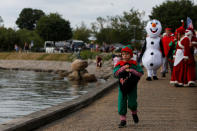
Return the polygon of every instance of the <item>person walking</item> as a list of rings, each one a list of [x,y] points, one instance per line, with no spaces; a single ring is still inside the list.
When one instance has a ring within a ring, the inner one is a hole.
[[[162,67],[161,74],[162,72],[162,77],[163,77],[167,76],[165,75],[168,71],[168,63],[171,64],[170,61],[169,63],[167,57],[167,56],[170,49],[169,44],[174,38],[172,33],[171,32],[171,28],[165,28],[165,34],[163,38],[162,37],[162,41],[165,57],[163,59]],[[170,65],[170,68],[172,68],[172,65]]]
[[[128,46],[124,46],[121,51],[122,60],[119,61],[116,65],[113,71],[115,77],[119,79],[119,84],[118,103],[118,112],[120,116],[120,121],[119,128],[126,127],[126,119],[127,109],[127,105],[131,112],[134,122],[138,124],[139,120],[137,113],[137,85],[140,78],[143,74],[143,70],[142,70],[141,66],[138,65],[136,61],[130,59],[133,57],[133,52],[130,45],[126,45]]]

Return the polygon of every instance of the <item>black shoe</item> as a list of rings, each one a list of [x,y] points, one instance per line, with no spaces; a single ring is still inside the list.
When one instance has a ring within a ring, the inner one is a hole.
[[[134,123],[138,123],[139,122],[139,118],[138,118],[137,114],[132,114]]]
[[[165,73],[162,73],[162,77],[166,77]]]
[[[119,123],[119,128],[127,127],[126,126],[126,121],[125,120],[121,120],[120,125]]]
[[[180,84],[176,83],[173,85],[176,87],[183,87],[183,85],[178,85]]]
[[[154,81],[155,80],[158,80],[157,76],[153,76]]]
[[[189,86],[190,87],[194,87],[197,86],[193,83],[190,83]]]
[[[151,77],[147,77],[146,80],[148,81],[152,81]]]

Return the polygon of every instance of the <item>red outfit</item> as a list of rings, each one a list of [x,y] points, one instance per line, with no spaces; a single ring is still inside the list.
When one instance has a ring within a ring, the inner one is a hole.
[[[177,48],[176,48],[174,64],[173,70],[170,83],[175,83],[182,86],[185,86],[189,84],[188,82],[190,81],[188,77],[189,73],[188,72],[188,63],[190,63],[190,59],[189,61],[190,55],[190,46],[189,48],[190,41],[188,37],[184,36],[179,42],[178,40]],[[186,58],[186,62],[185,60]]]
[[[188,84],[193,83],[195,83],[196,78],[195,73],[195,66],[194,51],[194,47],[196,47],[197,46],[195,43],[194,45],[189,47],[190,48],[190,52],[188,54],[189,59],[188,60],[188,71],[187,72]],[[193,43],[197,42],[197,41],[196,37],[193,37],[191,41]]]
[[[171,33],[168,37],[167,35],[162,38],[162,42],[164,50],[164,53],[167,58],[168,53],[170,49],[169,44],[173,39],[174,37],[172,35]]]

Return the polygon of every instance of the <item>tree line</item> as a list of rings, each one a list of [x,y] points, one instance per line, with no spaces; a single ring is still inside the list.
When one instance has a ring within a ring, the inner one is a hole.
[[[90,42],[88,38],[93,34],[97,38],[96,43],[102,44],[105,43],[110,44],[114,43],[133,44],[134,47],[140,48],[140,40],[144,39],[146,35],[144,28],[146,25],[146,21],[143,20],[145,13],[134,9],[133,7],[129,12],[125,12],[121,15],[103,17],[99,17],[87,27],[87,25],[83,22],[75,28],[71,28],[69,20],[65,20],[60,14],[56,13],[45,14],[42,10],[35,9],[29,8],[24,8],[20,13],[16,21],[16,25],[17,25],[19,29],[5,28],[3,25],[3,20],[0,16],[0,51],[9,51],[13,50],[14,44],[18,44],[22,48],[25,42],[29,43],[33,40],[35,48],[43,47],[44,41],[59,41],[73,39],[79,39],[85,42]],[[157,19],[161,21],[163,28],[170,27],[175,29],[181,25],[181,19],[185,20],[188,15],[193,21],[194,27],[197,27],[197,16],[195,12],[197,12],[197,6],[190,0],[178,0],[170,1],[168,0],[159,5],[152,8],[152,11],[149,17],[151,19]]]

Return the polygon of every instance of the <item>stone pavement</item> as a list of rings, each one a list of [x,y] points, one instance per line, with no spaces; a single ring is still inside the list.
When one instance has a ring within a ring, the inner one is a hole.
[[[169,76],[166,78],[160,78],[160,80],[148,82],[145,79],[145,75],[140,81],[138,88],[138,96],[139,110],[138,114],[140,120],[138,124],[134,124],[132,120],[131,114],[132,113],[128,112],[127,117],[127,127],[120,129],[118,127],[119,122],[120,122],[118,113],[117,112],[117,108],[118,88],[112,90],[112,91],[89,106],[78,111],[64,118],[46,126],[37,131],[113,131],[117,130],[130,131],[134,130],[137,131],[197,131],[197,88],[193,88],[189,87],[185,88],[177,88],[169,85]]]

